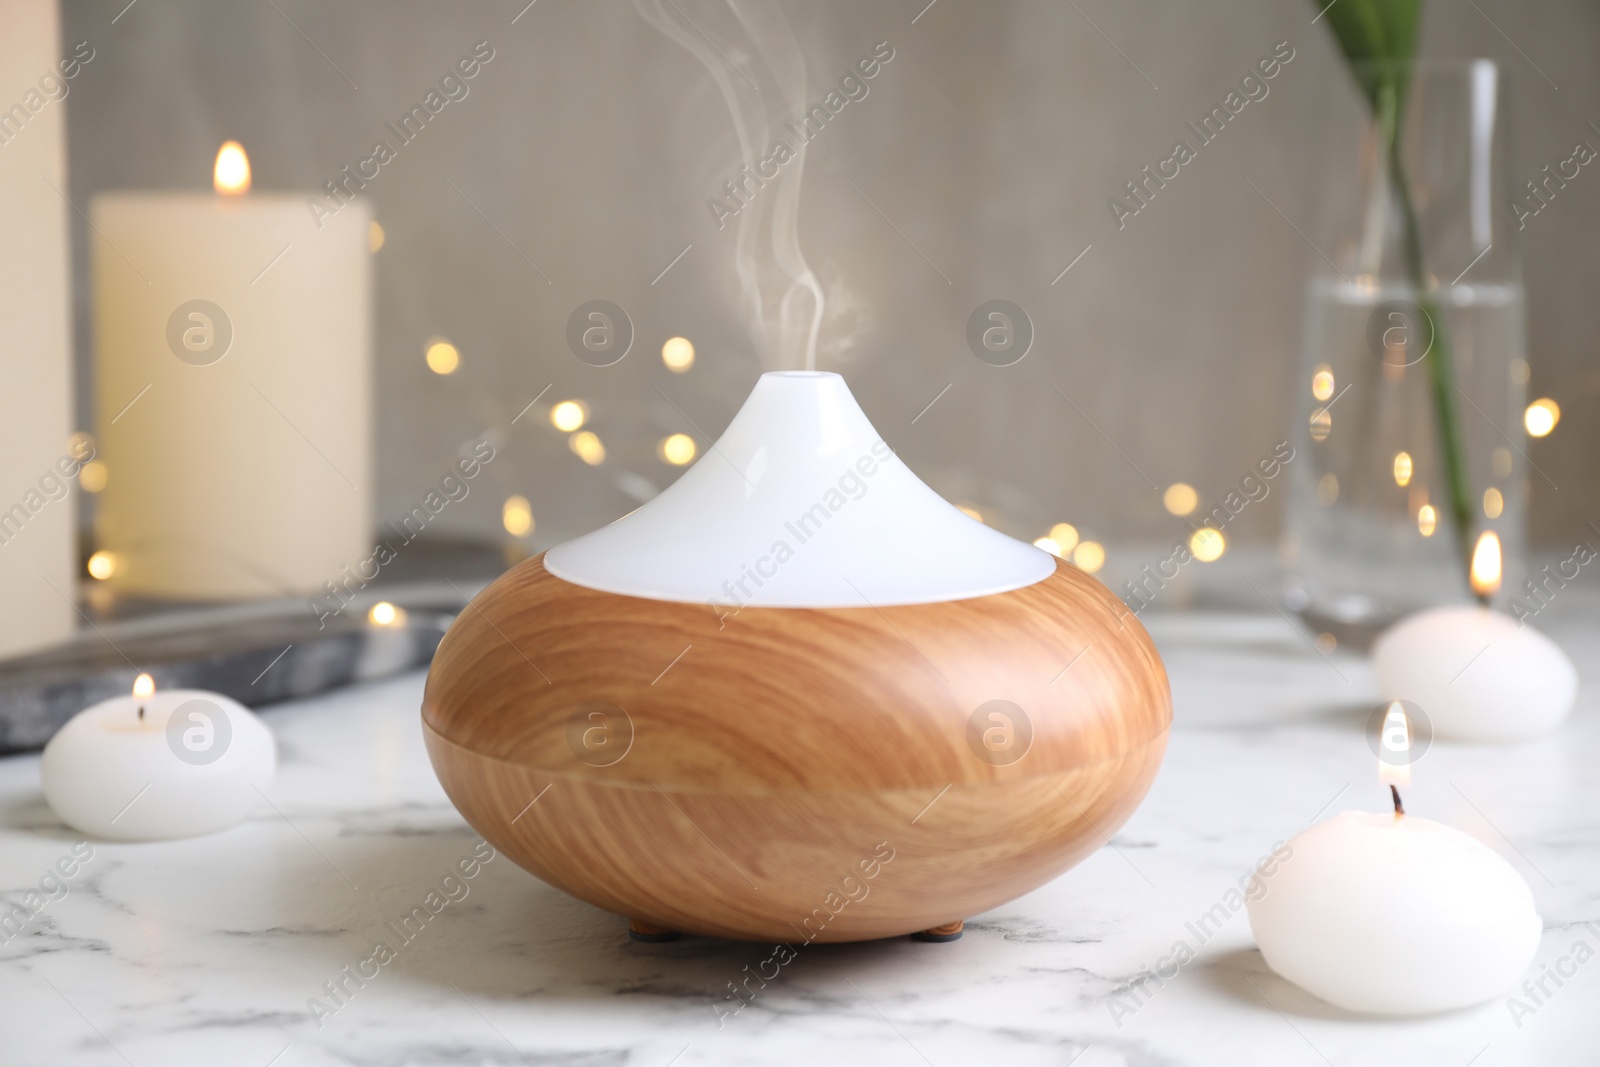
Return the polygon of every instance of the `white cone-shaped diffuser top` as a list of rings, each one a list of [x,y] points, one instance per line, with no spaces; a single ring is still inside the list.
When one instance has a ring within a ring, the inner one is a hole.
[[[725,611],[743,607],[877,607],[962,599],[1012,590],[1038,582],[1054,572],[1055,558],[971,519],[920,481],[884,444],[839,374],[821,372],[776,372],[764,374],[719,441],[659,497],[606,527],[549,550],[544,566],[559,579],[607,592],[663,600],[709,603]]]

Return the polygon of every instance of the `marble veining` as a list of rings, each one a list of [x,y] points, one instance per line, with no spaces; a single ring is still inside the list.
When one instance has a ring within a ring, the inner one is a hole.
[[[182,843],[84,845],[43,806],[35,756],[0,759],[0,899],[19,905],[75,846],[93,853],[46,892],[14,937],[0,927],[0,1064],[284,1066],[497,1064],[683,1067],[700,1064],[1046,1065],[1329,1064],[1592,1065],[1600,962],[1573,963],[1575,944],[1600,945],[1600,612],[1573,596],[1565,614],[1538,621],[1581,665],[1580,708],[1557,736],[1506,749],[1438,743],[1417,766],[1407,810],[1458,826],[1496,848],[1530,881],[1547,930],[1531,981],[1558,963],[1573,972],[1515,1014],[1504,1001],[1422,1019],[1362,1019],[1321,1003],[1272,975],[1254,947],[1244,912],[1228,910],[1229,889],[1275,843],[1337,810],[1385,805],[1362,729],[1375,697],[1369,667],[1357,656],[1322,657],[1276,615],[1202,614],[1148,617],[1172,676],[1177,719],[1166,763],[1145,805],[1096,855],[1048,886],[969,922],[965,938],[947,946],[898,941],[800,947],[769,982],[735,1001],[728,988],[772,956],[773,946],[694,939],[649,946],[627,941],[622,921],[546,887],[498,855],[464,878],[459,865],[479,844],[439,789],[423,750],[417,714],[423,676],[414,674],[266,709],[284,756],[270,800],[233,831]],[[1170,979],[1150,976],[1182,943],[1188,951]],[[367,965],[381,941],[394,958]]]

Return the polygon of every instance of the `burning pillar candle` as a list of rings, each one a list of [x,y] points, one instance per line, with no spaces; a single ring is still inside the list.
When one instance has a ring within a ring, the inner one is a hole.
[[[1373,648],[1374,668],[1382,697],[1413,702],[1427,715],[1438,738],[1474,741],[1514,741],[1545,734],[1563,723],[1575,703],[1578,680],[1574,664],[1551,639],[1507,614],[1482,606],[1461,605],[1435,608],[1412,615],[1386,631]],[[1471,571],[1473,590],[1484,598],[1497,591],[1501,575],[1499,541],[1492,532],[1484,533],[1475,548]]]
[[[218,153],[212,193],[103,193],[92,205],[97,438],[109,473],[96,518],[96,538],[113,562],[111,582],[122,591],[141,596],[207,599],[313,592],[371,549],[370,259],[368,210],[360,200],[313,226],[304,195],[250,193],[250,166],[242,148],[231,141]]]

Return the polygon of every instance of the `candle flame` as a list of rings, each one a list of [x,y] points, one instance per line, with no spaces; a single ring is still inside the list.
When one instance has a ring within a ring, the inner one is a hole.
[[[231,140],[224,143],[218,151],[214,168],[214,186],[218,193],[228,195],[241,195],[249,191],[251,184],[251,172],[248,158],[241,144]]]
[[[1470,582],[1473,592],[1480,597],[1487,598],[1499,590],[1502,579],[1501,545],[1497,533],[1486,530],[1479,538],[1473,553],[1470,569]]]
[[[1412,734],[1411,725],[1401,702],[1397,700],[1389,703],[1385,713],[1380,735],[1379,773],[1380,781],[1391,786],[1411,786],[1410,753],[1412,745]]]
[[[151,675],[147,673],[141,673],[136,677],[132,689],[132,695],[138,699],[145,699],[151,697],[155,691],[155,684]]]

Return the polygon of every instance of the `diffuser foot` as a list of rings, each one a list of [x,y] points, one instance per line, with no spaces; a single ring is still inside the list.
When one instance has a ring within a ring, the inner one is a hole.
[[[937,943],[951,942],[960,938],[964,931],[964,920],[957,920],[952,922],[914,933],[910,935],[913,939],[926,942]]]
[[[636,942],[651,943],[660,943],[674,941],[682,936],[680,932],[662,927],[636,919],[629,919],[628,928],[629,937]]]

